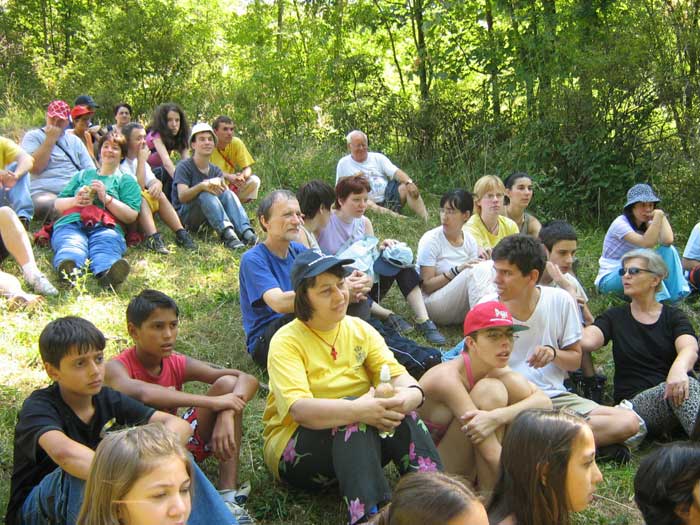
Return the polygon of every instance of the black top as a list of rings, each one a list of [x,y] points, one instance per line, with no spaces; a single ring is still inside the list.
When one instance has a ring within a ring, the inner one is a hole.
[[[666,381],[667,375],[677,355],[675,341],[679,336],[687,334],[697,337],[687,316],[680,310],[673,307],[663,306],[658,320],[652,324],[643,324],[633,318],[630,305],[611,308],[595,319],[594,323],[603,333],[606,345],[612,339],[612,349],[615,366],[614,383],[614,399],[616,404],[623,399],[631,399],[637,394]]]
[[[11,482],[11,492],[5,521],[7,525],[16,525],[16,516],[29,493],[47,475],[58,467],[37,442],[41,436],[48,431],[57,430],[62,432],[69,438],[94,450],[104,436],[105,432],[117,425],[137,425],[147,422],[156,410],[105,386],[93,397],[94,415],[89,424],[84,423],[62,399],[58,385],[55,383],[48,387],[34,391],[25,401],[18,416],[18,421],[15,431],[13,472]]]

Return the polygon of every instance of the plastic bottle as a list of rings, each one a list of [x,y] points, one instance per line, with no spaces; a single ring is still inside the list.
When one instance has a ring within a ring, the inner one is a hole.
[[[390,366],[386,363],[381,366],[380,373],[380,383],[376,386],[374,394],[376,398],[389,398],[393,397],[395,393],[393,385],[391,383]],[[382,438],[390,437],[394,435],[394,430],[387,432],[382,432],[378,435]]]

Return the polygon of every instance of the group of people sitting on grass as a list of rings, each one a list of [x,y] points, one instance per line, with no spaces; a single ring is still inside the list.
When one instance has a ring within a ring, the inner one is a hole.
[[[595,458],[625,462],[644,436],[699,436],[700,385],[693,375],[699,347],[690,319],[673,304],[687,296],[700,266],[695,230],[681,259],[674,247],[671,227],[651,186],[639,183],[629,190],[623,211],[606,232],[596,285],[599,292],[623,295],[628,301],[593,318],[583,286],[575,276],[576,232],[566,221],[539,222],[529,211],[533,180],[520,172],[504,181],[492,175],[480,177],[472,191],[449,190],[440,198],[440,225],[423,233],[415,254],[404,241],[378,238],[366,210],[398,217],[405,204],[426,221],[430,218],[415,182],[384,155],[368,151],[367,135],[355,130],[347,136],[349,154],[338,162],[335,188],[320,180],[308,181],[295,192],[275,189],[260,199],[256,217],[265,239],[260,243],[240,201],[256,199],[259,183],[246,156],[227,116],[188,128],[183,111],[173,103],[158,106],[149,130],[130,120],[131,108],[124,103],[115,108],[115,121],[93,142],[91,97],[79,97],[85,104],[50,103],[45,128],[28,132],[20,146],[3,140],[3,197],[15,204],[0,209],[2,243],[21,266],[26,281],[41,295],[59,293],[37,267],[24,227],[39,212],[54,253],[53,266],[67,281],[88,268],[105,287],[122,283],[131,269],[125,257],[128,236],[144,235],[147,248],[168,252],[152,215],[158,211],[184,249],[198,249],[188,230],[207,223],[234,252],[249,244],[239,261],[239,297],[248,354],[269,376],[269,392],[263,416],[263,459],[275,479],[313,492],[338,482],[350,522],[403,523],[436,523],[563,524],[588,505],[601,478]],[[49,322],[39,338],[40,354],[53,386],[35,391],[23,404],[16,429],[14,467],[7,523],[253,523],[244,505],[251,486],[238,480],[244,409],[259,387],[253,375],[212,365],[175,352],[180,312],[173,298],[149,289],[132,299],[125,315],[133,346],[104,363],[105,336],[86,319],[68,317]],[[644,515],[662,505],[683,524],[700,510],[699,475],[675,490],[649,489],[652,478],[675,482],[644,463],[638,474],[637,498]],[[611,341],[614,365],[613,406],[602,405],[601,384],[590,355]],[[381,304],[395,281],[413,316],[414,324]],[[15,277],[1,273],[3,292],[14,302],[32,302]],[[219,462],[218,493],[196,464],[212,454]],[[464,338],[450,350],[437,325],[462,325]],[[383,468],[390,461],[404,477],[393,495]],[[670,471],[676,454],[692,455],[693,444],[662,449]],[[211,385],[204,396],[184,392],[182,386],[193,380]],[[415,328],[432,348],[406,337]],[[429,494],[439,493],[445,503],[436,511]],[[112,426],[148,425],[114,434]],[[582,380],[573,386],[567,379],[581,368]]]

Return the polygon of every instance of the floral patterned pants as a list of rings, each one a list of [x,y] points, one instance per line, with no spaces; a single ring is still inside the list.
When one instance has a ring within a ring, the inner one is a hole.
[[[350,525],[367,518],[369,514],[376,511],[378,504],[390,501],[391,491],[382,467],[392,460],[402,475],[409,472],[442,470],[440,459],[426,426],[417,416],[415,412],[411,412],[395,430],[393,436],[381,437],[377,428],[360,423],[324,430],[313,430],[300,426],[288,443],[279,464],[279,472],[282,479],[294,486],[309,490],[317,490],[338,481],[341,493],[348,508]]]

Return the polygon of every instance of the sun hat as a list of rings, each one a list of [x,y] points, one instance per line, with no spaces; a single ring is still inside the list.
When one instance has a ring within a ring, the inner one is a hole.
[[[334,256],[321,254],[312,250],[308,250],[301,253],[295,258],[291,271],[291,280],[293,288],[296,290],[304,279],[317,276],[325,272],[334,267],[347,265],[353,263],[354,259],[340,259]],[[353,270],[346,268],[347,275]]]
[[[94,114],[95,112],[87,106],[83,105],[77,105],[72,109],[70,114],[72,119],[76,120],[75,119],[81,116],[88,114]]]
[[[61,100],[54,100],[48,105],[47,112],[47,116],[50,118],[58,118],[64,120],[68,120],[70,114],[71,108],[65,101]]]
[[[380,275],[387,276],[395,276],[401,269],[413,267],[413,253],[410,247],[405,242],[398,242],[385,248],[375,262],[373,267],[375,272]]]
[[[204,132],[208,132],[212,134],[215,145],[217,142],[217,137],[212,127],[207,123],[203,123],[201,122],[194,125],[191,130],[190,137],[189,141],[191,146],[193,141],[196,134]]]
[[[509,310],[503,303],[496,301],[490,301],[477,305],[468,312],[465,318],[464,325],[464,334],[468,335],[480,330],[496,327],[511,327],[516,332],[530,329],[527,326],[514,324],[512,316]]]
[[[625,208],[639,202],[649,202],[658,203],[661,199],[656,195],[651,187],[647,184],[639,183],[641,184],[636,184],[629,189],[627,193],[627,201],[623,208]]]

